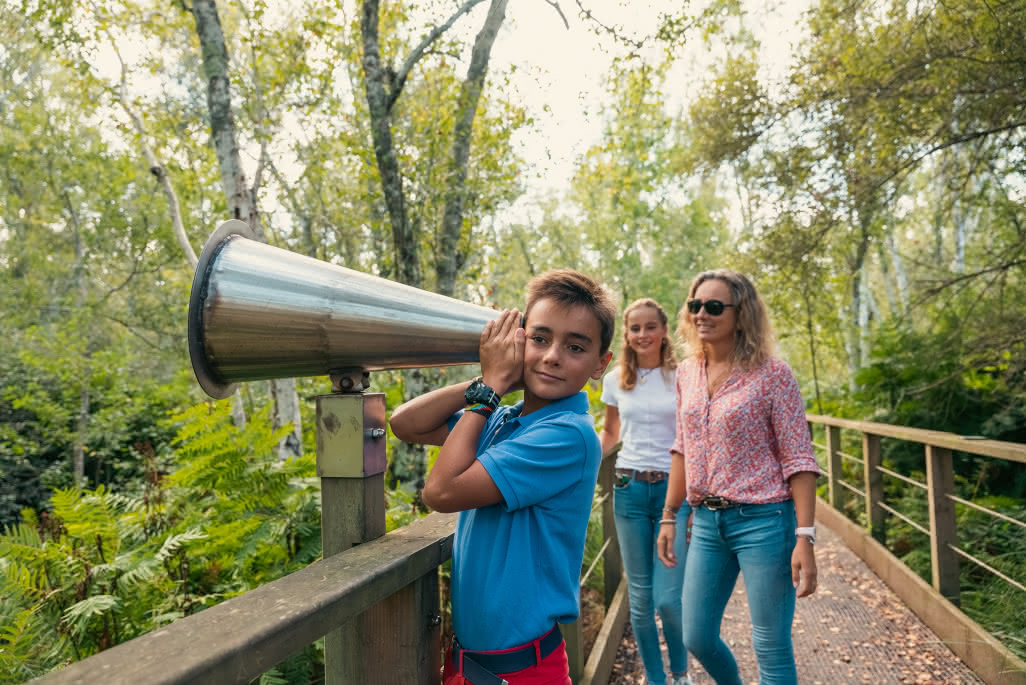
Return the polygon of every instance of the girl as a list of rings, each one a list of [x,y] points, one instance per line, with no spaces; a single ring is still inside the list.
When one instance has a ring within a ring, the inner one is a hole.
[[[624,342],[619,367],[608,373],[603,382],[602,400],[607,404],[601,440],[604,454],[622,440],[615,467],[614,504],[615,521],[627,578],[631,623],[648,682],[653,685],[665,685],[666,681],[655,614],[659,613],[668,649],[673,685],[687,685],[687,653],[683,644],[681,598],[684,564],[670,569],[657,562],[655,542],[659,529],[670,466],[670,449],[675,436],[675,401],[673,374],[676,364],[667,329],[667,315],[653,299],[640,299],[629,305],[624,314]],[[675,553],[683,560],[686,554],[685,530],[689,509],[686,505],[674,515],[681,520],[671,541]]]

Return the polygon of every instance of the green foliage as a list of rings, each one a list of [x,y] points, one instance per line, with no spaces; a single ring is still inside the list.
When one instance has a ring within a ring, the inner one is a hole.
[[[144,490],[133,496],[114,493],[101,486],[93,490],[67,489],[54,492],[50,510],[38,517],[30,510],[23,511],[24,522],[8,527],[0,538],[0,570],[4,575],[4,591],[0,595],[0,635],[4,646],[0,680],[25,679],[107,648],[308,565],[320,555],[319,493],[312,456],[282,462],[272,452],[279,436],[267,429],[267,417],[259,415],[240,431],[229,420],[230,402],[197,405],[169,419],[177,428],[175,460],[178,468],[169,478],[151,470]],[[317,669],[317,656],[311,652],[278,668],[288,678]]]

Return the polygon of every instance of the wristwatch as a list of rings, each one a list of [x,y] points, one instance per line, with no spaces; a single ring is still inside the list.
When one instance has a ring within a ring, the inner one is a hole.
[[[816,529],[814,525],[810,527],[797,527],[794,534],[798,537],[804,537],[814,546],[816,542]]]
[[[479,404],[484,405],[493,411],[498,407],[501,397],[489,386],[485,384],[480,376],[473,379],[470,385],[465,392],[465,401],[468,406]]]

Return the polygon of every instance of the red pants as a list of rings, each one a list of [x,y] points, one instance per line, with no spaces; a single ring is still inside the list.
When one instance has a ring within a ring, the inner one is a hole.
[[[494,674],[506,680],[512,685],[572,685],[569,675],[568,660],[564,641],[555,650],[536,665],[513,673],[500,673]],[[457,665],[453,663],[451,646],[446,652],[443,673],[443,685],[473,685],[470,681],[465,679]],[[539,638],[519,647],[482,653],[498,653],[511,651],[530,645],[537,645],[542,638]]]

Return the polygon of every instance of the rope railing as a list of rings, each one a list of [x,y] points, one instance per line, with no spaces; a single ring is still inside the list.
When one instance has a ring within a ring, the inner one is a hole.
[[[889,514],[931,538],[931,584],[942,594],[957,603],[960,595],[959,558],[965,558],[1024,592],[1026,586],[958,547],[956,505],[967,507],[1025,529],[1025,522],[957,496],[955,492],[952,453],[956,451],[1026,464],[1026,445],[961,436],[950,433],[808,414],[811,432],[813,425],[823,425],[826,438],[825,443],[813,443],[825,452],[830,504],[841,511],[846,508],[845,495],[849,492],[862,498],[871,535],[886,544],[885,514]],[[923,483],[883,465],[880,447],[881,436],[923,445],[927,483]],[[929,514],[929,528],[884,502],[883,475],[926,491]],[[841,450],[840,429],[855,431],[862,435],[863,456],[859,458]],[[864,491],[845,481],[842,459],[862,463]]]
[[[952,545],[950,549],[960,556],[983,568],[1021,591],[1026,592],[1026,586],[1018,582],[996,569],[987,564],[983,561],[960,548]]]
[[[953,501],[968,507],[988,514],[992,516],[1026,529],[1026,522],[1024,522],[988,508],[964,499],[952,494],[946,496]]]
[[[929,537],[930,533],[929,529],[918,523],[909,517],[886,504],[881,502],[877,505],[893,516],[901,520],[911,527]]]
[[[864,498],[866,497],[866,493],[858,488],[842,480],[838,480],[838,485],[854,493],[859,496]]]
[[[929,489],[928,488],[927,484],[918,481],[881,466],[876,466],[877,470],[889,476],[902,481],[913,486],[925,490]]]
[[[838,453],[841,457],[860,464],[864,464],[864,460],[862,458],[852,455],[846,453],[842,451],[838,451]]]

